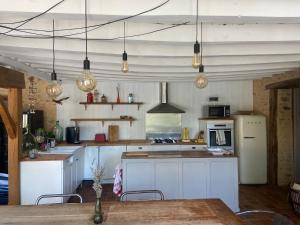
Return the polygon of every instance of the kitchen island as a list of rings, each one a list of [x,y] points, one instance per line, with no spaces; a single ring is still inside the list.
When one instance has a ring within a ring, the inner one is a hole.
[[[237,157],[233,155],[223,155],[215,156],[207,151],[150,151],[148,152],[124,152],[122,156],[123,180],[123,192],[141,190],[152,190],[154,189],[162,191],[166,199],[198,199],[219,198],[223,200],[229,208],[235,212],[239,211],[238,182],[238,170]],[[159,197],[155,194],[139,194],[126,197],[131,200],[136,199],[154,199]]]
[[[139,225],[143,224],[148,225],[192,225],[199,224],[222,225],[243,225],[242,221],[228,209],[222,201],[218,200],[178,200],[174,201],[158,201],[136,202],[102,202],[102,207],[104,214],[104,225]],[[94,224],[92,220],[94,211],[94,204],[88,203],[83,204],[44,205],[34,206],[0,206],[0,224],[29,225],[48,225],[52,224],[61,225],[90,225]]]

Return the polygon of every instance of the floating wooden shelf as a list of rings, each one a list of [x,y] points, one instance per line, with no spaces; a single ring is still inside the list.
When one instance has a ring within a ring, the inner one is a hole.
[[[137,105],[137,108],[139,111],[140,105],[145,104],[142,102],[133,102],[135,103],[123,102],[118,103],[116,102],[108,102],[104,103],[100,102],[95,102],[91,103],[85,102],[80,102],[79,104],[83,105],[85,106],[85,110],[87,110],[87,106],[90,105],[111,105],[113,111],[114,105]]]
[[[110,121],[127,121],[131,124],[129,125],[132,126],[132,122],[136,120],[136,119],[133,118],[129,119],[112,118],[74,118],[70,120],[73,121],[78,125],[79,122],[96,122],[98,121],[102,122],[102,126],[104,126],[104,123]]]

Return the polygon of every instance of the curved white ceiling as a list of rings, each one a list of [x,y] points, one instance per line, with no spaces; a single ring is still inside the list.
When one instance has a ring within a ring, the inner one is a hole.
[[[270,0],[250,1],[226,0],[199,0],[199,20],[205,22],[203,26],[203,60],[206,72],[209,80],[234,80],[255,79],[299,68],[300,50],[300,2],[296,0],[287,1],[283,0],[274,1]],[[91,64],[91,70],[99,80],[180,81],[192,81],[198,73],[191,66],[191,58],[193,54],[193,45],[195,41],[195,12],[196,0],[170,0],[167,4],[156,10],[135,18],[128,20],[126,27],[128,36],[135,35],[171,26],[176,23],[189,23],[171,29],[147,35],[128,38],[126,42],[130,72],[124,74],[120,71],[123,49],[123,40],[92,40],[88,42],[89,57]],[[45,79],[49,79],[52,68],[52,39],[43,39],[16,38],[0,35],[0,64],[10,66],[22,71],[30,73]],[[89,25],[98,24],[138,13],[156,6],[163,2],[158,0],[141,1],[137,0],[88,0]],[[45,15],[24,25],[21,29],[52,29],[52,19],[55,19],[56,29],[79,27],[84,26],[84,0],[64,0],[66,1]],[[56,39],[56,71],[60,79],[75,80],[82,70],[82,62],[84,58],[85,42],[79,39]],[[0,23],[16,21],[28,18],[42,12],[56,3],[52,0],[12,0],[8,1],[0,0]],[[102,39],[122,37],[123,33],[123,22],[118,22],[89,32],[88,37],[92,39]],[[8,34],[26,36],[30,35],[17,31],[13,31]],[[57,32],[56,35],[63,35],[71,32]],[[84,35],[73,36],[82,39]],[[0,32],[4,32],[8,29],[2,28]],[[40,34],[52,34],[44,32]]]

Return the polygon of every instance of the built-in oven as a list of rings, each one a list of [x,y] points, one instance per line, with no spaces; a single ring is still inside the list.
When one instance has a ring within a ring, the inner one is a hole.
[[[221,148],[227,150],[234,151],[234,121],[232,120],[214,120],[216,121],[211,121],[207,122],[207,142],[208,148]]]

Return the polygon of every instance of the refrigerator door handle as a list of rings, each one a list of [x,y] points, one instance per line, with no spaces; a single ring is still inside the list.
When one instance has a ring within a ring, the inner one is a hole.
[[[247,136],[243,138],[248,139],[253,139],[257,137],[251,137]]]

